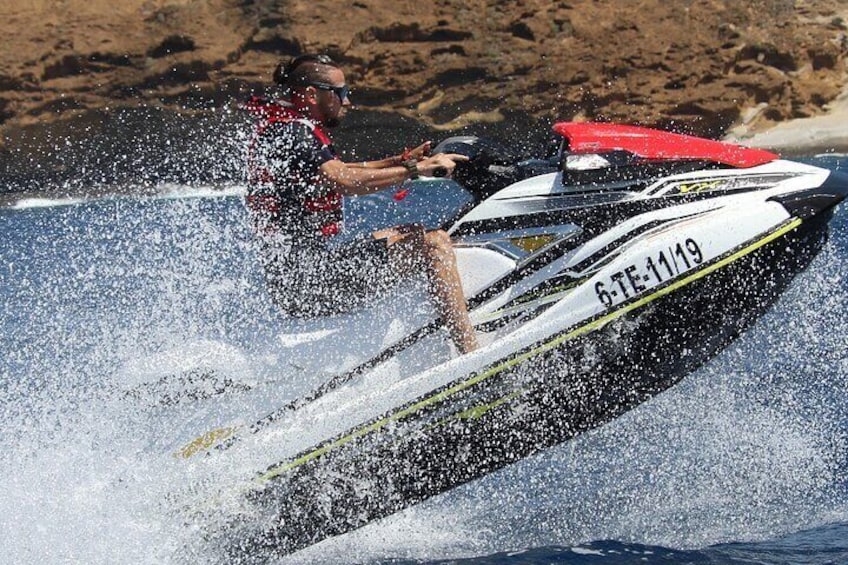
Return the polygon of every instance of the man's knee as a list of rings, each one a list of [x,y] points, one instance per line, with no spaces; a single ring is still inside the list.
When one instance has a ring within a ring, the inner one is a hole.
[[[424,237],[424,245],[426,253],[431,257],[444,264],[449,264],[453,263],[455,259],[455,255],[450,237],[445,231],[441,230],[427,232]]]
[[[452,253],[453,249],[450,237],[445,231],[441,230],[432,231],[426,232],[424,239],[427,247],[443,251],[447,250]]]

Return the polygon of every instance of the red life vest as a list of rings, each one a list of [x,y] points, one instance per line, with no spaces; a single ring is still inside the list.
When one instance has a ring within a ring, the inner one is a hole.
[[[315,171],[315,178],[277,178],[272,168],[259,157],[259,144],[263,142],[263,136],[273,125],[299,123],[306,127],[322,146],[330,150],[335,158],[335,154],[329,134],[322,128],[289,106],[254,97],[243,107],[257,117],[256,129],[248,151],[248,175],[249,187],[247,203],[254,219],[254,227],[261,233],[287,232],[309,236],[330,237],[340,233],[342,225],[342,197],[338,192],[322,186]]]

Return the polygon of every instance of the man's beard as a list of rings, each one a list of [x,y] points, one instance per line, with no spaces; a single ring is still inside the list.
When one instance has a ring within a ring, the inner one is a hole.
[[[328,128],[333,128],[337,127],[340,123],[340,121],[341,121],[339,117],[331,117],[333,118],[328,118],[324,120],[323,125]]]

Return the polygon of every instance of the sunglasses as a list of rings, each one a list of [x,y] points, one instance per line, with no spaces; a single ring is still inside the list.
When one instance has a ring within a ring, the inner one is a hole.
[[[347,84],[340,86],[336,86],[324,83],[318,82],[310,82],[306,84],[322,90],[332,91],[338,96],[339,100],[343,102],[345,99],[349,99],[350,92],[350,88]]]

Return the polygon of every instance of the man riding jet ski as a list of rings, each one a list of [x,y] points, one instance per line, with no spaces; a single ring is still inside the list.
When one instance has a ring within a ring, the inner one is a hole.
[[[408,275],[425,273],[434,305],[448,327],[458,350],[465,353],[478,346],[467,313],[450,239],[442,230],[425,231],[418,227],[394,227],[354,241],[337,241],[343,229],[342,198],[372,193],[423,175],[447,176],[465,156],[443,153],[429,157],[429,143],[381,161],[345,163],[337,156],[328,131],[342,120],[350,104],[349,93],[342,70],[327,56],[303,55],[278,68],[274,80],[290,94],[288,102],[252,101],[247,107],[257,118],[257,130],[250,146],[248,206],[260,244],[266,278],[275,300],[286,313],[302,318],[336,314],[364,306]]]
[[[443,226],[455,242],[457,262],[475,331],[488,335],[487,346],[455,358],[432,358],[429,346],[442,338],[426,322],[379,355],[249,426],[230,422],[226,433],[199,437],[183,455],[190,456],[224,437],[230,438],[211,453],[228,461],[265,461],[250,485],[246,499],[256,514],[239,509],[217,540],[227,554],[271,555],[288,553],[359,527],[597,427],[667,389],[723,349],[768,308],[823,247],[833,209],[848,193],[847,175],[781,159],[769,152],[637,127],[587,123],[557,123],[553,129],[558,141],[553,152],[538,159],[510,162],[488,142],[474,138],[452,138],[435,149],[469,156],[453,176],[474,194]],[[414,182],[430,188],[453,181],[423,179]]]

